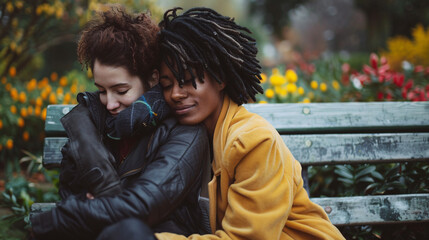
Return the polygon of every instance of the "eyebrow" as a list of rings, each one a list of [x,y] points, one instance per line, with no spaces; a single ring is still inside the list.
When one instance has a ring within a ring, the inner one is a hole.
[[[120,83],[113,85],[108,87],[108,88],[112,88],[124,86],[128,86],[128,84],[126,83]],[[105,88],[104,87],[94,82],[94,85],[101,88]]]

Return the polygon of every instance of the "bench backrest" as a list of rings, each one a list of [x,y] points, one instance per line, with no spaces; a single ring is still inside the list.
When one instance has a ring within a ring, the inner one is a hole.
[[[248,110],[259,114],[269,121],[279,132],[296,159],[303,165],[304,173],[307,166],[316,165],[347,164],[394,162],[429,161],[429,102],[370,102],[360,103],[348,102],[342,103],[279,104],[250,104],[244,105]],[[407,194],[399,195],[315,198],[311,199],[323,207],[334,224],[339,225],[368,224],[425,221],[429,221],[429,194]],[[71,109],[74,105],[49,105],[47,111],[47,115],[45,128],[46,134],[43,161],[45,168],[58,167],[61,161],[61,148],[67,139],[59,119]]]

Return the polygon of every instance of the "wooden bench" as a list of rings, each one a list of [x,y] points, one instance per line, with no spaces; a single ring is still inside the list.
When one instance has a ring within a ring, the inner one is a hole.
[[[264,117],[276,128],[295,157],[302,164],[304,177],[309,166],[325,165],[402,162],[429,161],[429,102],[374,102],[356,103],[348,102],[346,103],[275,104],[252,104],[244,105],[247,109]],[[347,225],[364,225],[429,221],[429,194],[403,194],[399,195],[377,195],[367,196],[310,198],[323,207],[334,224],[338,226]],[[46,135],[43,159],[44,167],[49,168],[58,167],[61,160],[60,150],[66,139],[62,126],[59,119],[73,107],[72,105],[52,105],[48,107],[45,129]],[[51,208],[52,204],[37,203],[32,205],[32,211],[36,212]]]

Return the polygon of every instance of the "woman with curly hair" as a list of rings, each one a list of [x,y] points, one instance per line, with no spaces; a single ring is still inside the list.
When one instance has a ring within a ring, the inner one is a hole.
[[[69,138],[68,142],[62,149],[63,157],[60,173],[60,193],[62,200],[52,210],[31,216],[32,230],[37,239],[155,239],[149,228],[156,232],[163,231],[173,232],[183,235],[207,232],[208,220],[203,218],[202,195],[201,183],[203,172],[209,160],[209,144],[207,134],[202,125],[187,126],[179,124],[174,118],[168,117],[169,109],[162,96],[162,91],[159,85],[159,62],[158,27],[147,14],[130,15],[119,7],[113,7],[90,22],[82,32],[78,45],[78,58],[81,63],[92,70],[98,92],[86,92],[78,94],[78,105],[60,120]]]
[[[160,69],[160,81],[166,101],[181,124],[204,124],[212,144],[212,180],[208,185],[210,205],[210,218],[211,234],[186,236],[170,233],[157,233],[156,238],[161,239],[259,239],[263,240],[286,239],[345,239],[331,222],[322,208],[310,200],[303,186],[300,163],[295,159],[276,130],[264,119],[256,114],[248,112],[242,104],[255,101],[255,94],[263,92],[260,83],[261,68],[256,57],[257,50],[255,40],[249,36],[250,30],[236,24],[232,18],[223,16],[211,9],[205,8],[193,8],[179,15],[176,8],[166,12],[161,23],[160,43],[163,60]]]

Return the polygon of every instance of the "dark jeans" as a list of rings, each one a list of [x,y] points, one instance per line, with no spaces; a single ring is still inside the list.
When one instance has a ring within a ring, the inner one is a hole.
[[[97,238],[97,240],[117,240],[121,239],[134,240],[156,240],[153,232],[142,220],[135,218],[125,219],[120,221],[105,228],[102,231]]]

